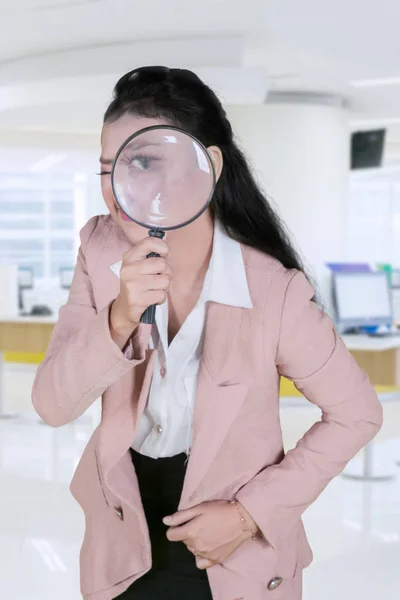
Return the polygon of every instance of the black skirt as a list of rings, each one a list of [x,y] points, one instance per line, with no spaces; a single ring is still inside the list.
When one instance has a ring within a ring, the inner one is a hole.
[[[139,454],[132,449],[131,453],[139,483],[142,500],[149,529],[152,548],[152,567],[151,571],[138,580],[116,600],[213,600],[206,571],[201,571],[196,567],[195,558],[183,543],[170,543],[166,537],[167,527],[162,523],[163,518],[176,512],[179,504],[186,470],[186,453],[170,458],[153,459]]]

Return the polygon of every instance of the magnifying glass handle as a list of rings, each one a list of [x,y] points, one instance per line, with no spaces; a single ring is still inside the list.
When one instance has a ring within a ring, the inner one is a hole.
[[[141,319],[141,323],[153,325],[155,321],[156,305],[153,305],[148,307],[142,315]],[[165,236],[165,232],[160,230],[149,230],[149,236],[153,237],[157,237],[161,239]],[[161,256],[157,253],[154,252],[147,255],[147,258],[158,257]]]
[[[142,315],[141,319],[141,323],[146,324],[154,324],[155,321],[156,305],[153,305],[148,307]],[[156,257],[160,257],[160,255],[156,253],[151,253],[146,257],[149,258]]]

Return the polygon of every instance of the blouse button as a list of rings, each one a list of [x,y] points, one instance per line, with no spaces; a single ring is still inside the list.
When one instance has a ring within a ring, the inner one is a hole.
[[[165,378],[166,374],[166,369],[164,366],[160,368],[160,374],[162,378]]]
[[[163,430],[162,426],[161,425],[157,425],[156,428],[156,430],[159,435],[162,434]]]

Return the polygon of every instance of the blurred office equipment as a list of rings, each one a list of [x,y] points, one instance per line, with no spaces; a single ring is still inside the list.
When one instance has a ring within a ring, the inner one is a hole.
[[[0,265],[0,315],[10,316],[18,314],[18,269],[16,265]]]
[[[344,342],[353,355],[358,364],[366,371],[372,383],[376,385],[395,386],[400,386],[400,332],[392,329],[395,320],[393,306],[392,290],[390,285],[388,273],[384,271],[357,272],[345,271],[332,272],[332,285],[335,319],[338,330],[342,334]]]
[[[20,312],[24,312],[24,290],[32,290],[34,287],[34,271],[33,267],[27,267],[19,266],[18,271],[18,307]]]
[[[398,288],[392,288],[392,295],[393,307],[394,321],[397,327],[400,327],[400,287]]]
[[[381,167],[384,149],[386,130],[384,129],[377,130],[356,132],[352,134],[351,143],[351,169],[357,169],[372,168]]]
[[[392,298],[393,306],[394,322],[398,328],[400,325],[400,269],[392,269]]]
[[[388,274],[384,271],[373,271],[369,272],[337,272],[332,274],[333,288],[333,294],[336,322],[341,333],[375,333],[375,330],[381,326],[387,329],[388,334],[394,322],[392,300]]]
[[[67,292],[61,289],[58,285],[54,285],[54,282],[35,282],[35,287],[31,290],[25,290],[24,295],[24,310],[22,314],[24,316],[32,315],[32,311],[34,312],[38,309],[36,308],[44,305],[50,309],[53,314],[57,314],[61,306],[66,303],[66,298]]]
[[[53,312],[50,307],[44,304],[40,304],[38,305],[34,305],[31,310],[30,315],[33,316],[50,316],[54,313]]]
[[[23,267],[19,266],[18,271],[18,285],[23,289],[32,289],[34,285],[34,272],[33,267]]]
[[[392,288],[395,289],[399,288],[400,290],[400,269],[395,269],[392,269]]]
[[[330,270],[330,271],[334,273],[351,272],[371,272],[371,265],[368,263],[353,263],[347,262],[345,263],[327,263],[326,265]]]
[[[33,303],[25,301],[25,290],[34,290],[34,271],[33,267],[21,267],[20,265],[18,272],[18,281],[19,303],[19,311],[22,316],[51,316],[53,313],[52,309],[44,302],[44,296],[41,297],[40,300]],[[27,310],[27,305],[29,305],[29,310]]]
[[[389,285],[390,289],[392,289],[392,281],[393,267],[391,263],[377,263],[376,266],[376,270],[383,271],[387,273]]]
[[[65,290],[69,290],[71,286],[72,281],[74,272],[74,268],[72,267],[62,267],[59,269],[60,287]]]

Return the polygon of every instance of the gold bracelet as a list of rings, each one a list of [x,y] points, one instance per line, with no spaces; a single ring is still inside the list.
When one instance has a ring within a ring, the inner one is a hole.
[[[248,532],[252,534],[252,540],[256,540],[258,531],[254,533],[252,532],[250,527],[243,514],[240,506],[238,501],[235,500],[230,503],[235,506],[238,512],[242,527],[243,534],[244,533],[248,533]]]

